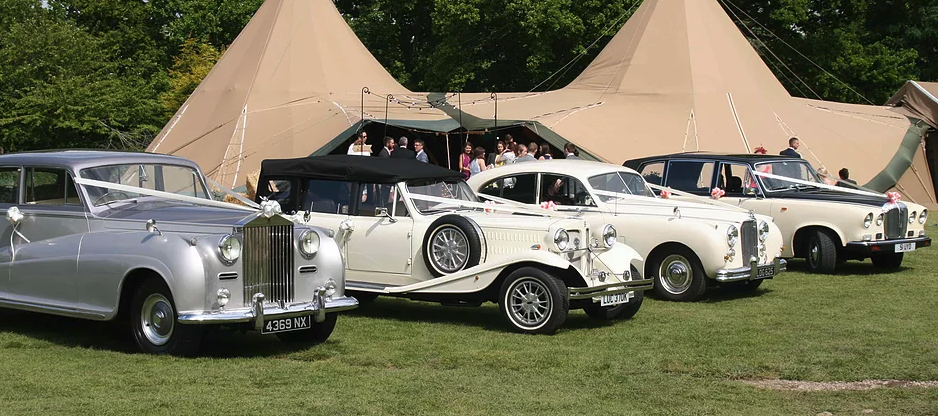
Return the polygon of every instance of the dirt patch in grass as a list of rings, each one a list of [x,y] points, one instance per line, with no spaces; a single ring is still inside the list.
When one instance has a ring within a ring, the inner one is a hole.
[[[775,390],[794,391],[859,391],[876,389],[881,388],[938,388],[938,381],[919,381],[897,380],[867,380],[852,382],[818,382],[791,380],[779,380],[742,380],[743,383],[760,388]]]

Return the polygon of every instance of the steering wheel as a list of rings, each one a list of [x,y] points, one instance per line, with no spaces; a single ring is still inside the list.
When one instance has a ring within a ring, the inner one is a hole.
[[[130,199],[130,196],[126,192],[120,191],[109,191],[95,199],[92,205],[97,206],[103,203],[112,201],[120,199]],[[101,201],[107,198],[115,197],[119,195],[123,197],[119,198],[115,198],[104,201]]]

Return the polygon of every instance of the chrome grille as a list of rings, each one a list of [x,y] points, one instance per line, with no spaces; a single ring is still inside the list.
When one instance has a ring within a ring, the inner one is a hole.
[[[905,237],[908,225],[908,208],[903,204],[898,204],[898,207],[892,208],[887,211],[884,216],[884,225],[885,237],[888,239],[893,239]]]
[[[250,305],[254,294],[261,293],[265,295],[267,302],[291,302],[294,298],[294,288],[293,271],[294,267],[293,230],[293,225],[281,225],[264,227],[247,227],[243,228],[244,236],[243,252],[244,270],[244,305]]]
[[[740,238],[742,257],[744,264],[748,264],[748,263],[752,257],[758,258],[758,237],[757,222],[754,220],[748,220],[743,222],[740,231]]]

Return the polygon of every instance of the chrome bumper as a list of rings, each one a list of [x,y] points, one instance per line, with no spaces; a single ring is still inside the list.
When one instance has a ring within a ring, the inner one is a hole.
[[[654,279],[641,279],[622,282],[603,284],[592,287],[580,288],[568,288],[569,300],[590,299],[594,297],[637,291],[652,290]]]
[[[750,265],[738,268],[730,269],[722,269],[717,271],[715,279],[719,282],[728,282],[748,280],[755,280],[771,278],[783,271],[787,270],[787,261],[776,256],[772,265],[759,265],[758,260],[753,257],[750,261]],[[768,266],[774,267],[772,276],[764,277],[759,278],[758,273],[760,267],[765,267]]]
[[[206,324],[253,323],[254,329],[260,330],[264,324],[266,318],[274,317],[279,318],[286,318],[309,315],[313,315],[316,322],[324,322],[326,313],[334,313],[353,309],[358,306],[358,302],[355,298],[348,296],[326,299],[325,295],[325,289],[320,288],[315,291],[313,298],[310,302],[287,304],[265,304],[265,296],[259,293],[254,295],[250,309],[221,310],[217,312],[182,314],[178,317],[178,322],[185,324]]]

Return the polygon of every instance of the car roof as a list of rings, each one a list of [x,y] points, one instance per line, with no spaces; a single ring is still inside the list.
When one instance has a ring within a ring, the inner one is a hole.
[[[261,177],[290,175],[322,180],[359,181],[367,183],[392,184],[404,181],[423,180],[431,181],[458,180],[464,178],[459,172],[413,159],[401,159],[351,155],[327,155],[288,159],[268,159],[261,162]]]
[[[795,158],[787,156],[779,155],[747,154],[721,153],[717,152],[683,152],[677,153],[639,158],[628,160],[622,165],[633,166],[650,161],[669,159],[711,160],[747,163],[755,163],[777,161],[790,161]]]
[[[543,173],[560,174],[578,177],[589,177],[612,172],[620,172],[624,171],[637,174],[633,169],[625,167],[602,162],[582,160],[552,159],[554,160],[541,160],[525,162],[517,162],[492,169],[487,170],[474,176],[479,178],[479,180],[486,180],[499,176],[503,176],[507,174],[530,173],[534,172]]]
[[[45,151],[23,152],[4,154],[0,155],[0,165],[51,165],[68,167],[76,171],[91,167],[135,163],[183,165],[198,169],[198,165],[193,161],[180,157],[162,154],[142,152],[94,150],[49,150]]]

